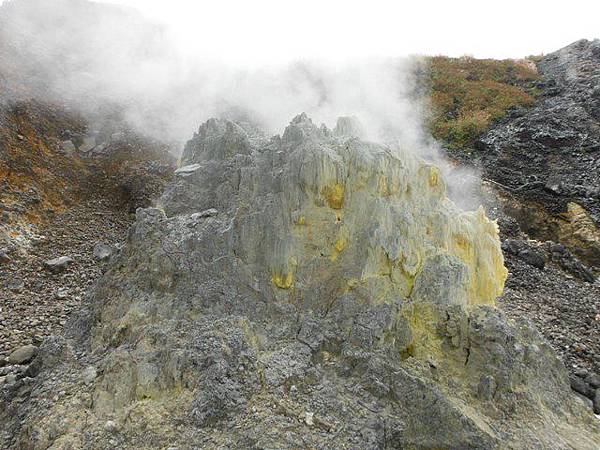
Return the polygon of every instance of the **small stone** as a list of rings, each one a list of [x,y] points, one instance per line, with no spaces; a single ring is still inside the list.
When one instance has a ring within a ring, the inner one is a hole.
[[[23,291],[24,287],[24,282],[21,280],[12,280],[8,282],[7,287],[9,290],[15,293],[20,293]]]
[[[10,262],[11,260],[11,259],[5,251],[0,251],[0,264],[6,264]]]
[[[96,141],[95,137],[91,136],[92,137],[86,137],[84,138],[82,143],[79,147],[79,151],[83,153],[87,153],[94,149],[96,145]]]
[[[105,153],[105,151],[109,148],[109,144],[105,142],[106,143],[102,143],[96,146],[91,153],[95,155]]]
[[[48,270],[53,273],[59,273],[65,270],[68,266],[74,262],[74,260],[67,256],[63,256],[44,262],[44,267]]]
[[[93,250],[93,256],[94,260],[102,262],[109,260],[114,251],[113,247],[109,245],[100,243],[95,246]]]
[[[305,412],[305,415],[304,420],[307,426],[312,426],[314,425],[314,413],[312,412]]]
[[[60,148],[61,153],[62,153],[66,156],[71,156],[76,152],[76,148],[72,141],[70,140],[66,140],[61,143]]]
[[[83,372],[82,377],[83,375],[83,380],[86,385],[92,385],[95,380],[97,376],[97,372],[94,366],[88,366]]]
[[[599,388],[595,390],[595,395],[593,401],[593,408],[594,414],[600,414],[600,388]]]
[[[67,298],[68,296],[68,291],[67,291],[64,289],[59,289],[55,294],[55,298],[59,300],[62,300]]]
[[[213,208],[197,213],[195,213],[190,216],[192,220],[196,220],[202,218],[206,218],[214,216],[218,214],[218,210]]]
[[[113,420],[108,420],[105,424],[104,428],[107,432],[112,433],[114,433],[118,431],[118,427],[116,423],[117,422],[111,421]]]
[[[38,348],[33,345],[25,345],[15,350],[9,355],[8,359],[8,363],[12,365],[18,365],[25,364],[32,360],[37,352]]]
[[[600,375],[592,373],[590,373],[585,379],[585,380],[591,387],[595,389],[600,388]]]
[[[571,380],[571,388],[575,391],[581,394],[590,399],[593,399],[595,392],[582,378],[578,377],[571,377],[570,382]]]

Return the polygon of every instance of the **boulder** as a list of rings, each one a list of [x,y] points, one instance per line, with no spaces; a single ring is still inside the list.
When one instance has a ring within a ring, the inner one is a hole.
[[[94,136],[87,136],[82,139],[82,143],[80,144],[78,148],[79,152],[84,153],[88,153],[92,151],[96,146],[96,140]]]
[[[11,279],[7,284],[7,288],[11,291],[15,293],[20,293],[22,292],[24,288],[24,284],[23,280],[19,279]]]
[[[11,260],[11,259],[8,254],[4,251],[0,251],[0,265],[9,263]]]
[[[595,373],[590,373],[592,374],[587,375],[585,379],[586,383],[588,383],[591,387],[595,389],[600,388],[600,375],[599,375]]]
[[[113,246],[105,244],[99,243],[94,246],[93,253],[93,258],[97,261],[103,262],[109,260],[115,250]]]
[[[65,140],[67,141],[63,141],[60,145],[60,151],[66,156],[71,156],[76,153],[77,149],[74,143],[70,140]]]
[[[62,272],[67,269],[69,265],[71,265],[74,261],[73,259],[67,256],[62,256],[44,262],[44,268],[49,271],[53,273],[58,273]]]
[[[14,365],[22,365],[27,363],[31,361],[36,354],[38,350],[37,346],[31,345],[26,345],[16,349],[9,355],[8,359],[8,363]]]
[[[570,381],[572,389],[582,395],[590,399],[593,399],[595,394],[595,389],[590,386],[584,379],[577,376],[572,376]]]

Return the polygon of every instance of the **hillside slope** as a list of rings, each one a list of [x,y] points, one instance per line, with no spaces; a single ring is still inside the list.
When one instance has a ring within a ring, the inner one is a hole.
[[[600,268],[600,145],[600,41],[583,41],[575,43],[543,58],[537,64],[544,81],[535,107],[517,112],[493,127],[478,143],[478,162],[488,178],[502,185],[507,192],[519,200],[511,212],[523,230],[533,237],[543,240],[551,240],[564,243],[577,255],[589,264]]]
[[[503,118],[491,123],[491,128],[474,141],[473,147],[454,148],[448,154],[460,164],[474,167],[481,172],[484,179],[481,195],[489,211],[499,222],[505,257],[510,274],[500,305],[511,316],[526,314],[542,331],[562,357],[573,374],[573,387],[593,400],[595,388],[580,384],[583,378],[590,380],[600,373],[600,286],[596,280],[600,264],[599,253],[600,235],[598,224],[600,181],[598,177],[600,164],[600,42],[583,40],[572,44],[558,51],[538,59],[535,86],[535,101],[527,107],[509,109]],[[600,403],[595,410],[600,412]]]

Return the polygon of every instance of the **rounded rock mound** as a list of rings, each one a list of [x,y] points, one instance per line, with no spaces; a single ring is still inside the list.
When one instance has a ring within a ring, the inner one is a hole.
[[[293,120],[282,135],[269,138],[248,124],[212,119],[202,126],[184,150],[181,166],[156,208],[138,210],[126,247],[110,259],[109,268],[80,313],[71,319],[66,336],[45,341],[26,376],[4,390],[0,410],[4,443],[7,448],[315,448],[319,449],[444,448],[478,449],[533,448],[599,448],[600,430],[593,416],[571,393],[566,369],[540,335],[526,323],[509,323],[494,306],[506,278],[496,225],[482,211],[462,212],[446,197],[442,173],[409,152],[361,140],[357,123],[343,118],[334,131],[316,126],[304,113]]]

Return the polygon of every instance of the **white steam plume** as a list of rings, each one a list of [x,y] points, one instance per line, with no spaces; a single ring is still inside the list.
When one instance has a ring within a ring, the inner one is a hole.
[[[416,71],[422,67],[419,58],[377,58],[340,62],[306,60],[289,64],[258,68],[249,68],[223,64],[198,55],[193,59],[176,47],[167,26],[151,22],[132,9],[80,0],[8,0],[0,8],[0,75],[9,80],[3,96],[24,96],[19,87],[26,86],[25,92],[36,97],[43,95],[50,101],[59,101],[93,116],[107,104],[116,104],[130,125],[143,134],[166,141],[184,143],[203,121],[211,117],[242,117],[255,123],[270,133],[279,133],[295,115],[305,112],[318,124],[334,125],[337,116],[356,115],[368,131],[370,139],[397,143],[401,146],[441,165],[451,181],[450,166],[443,161],[436,145],[423,129],[424,103],[417,95]],[[463,186],[456,199],[467,198]]]

